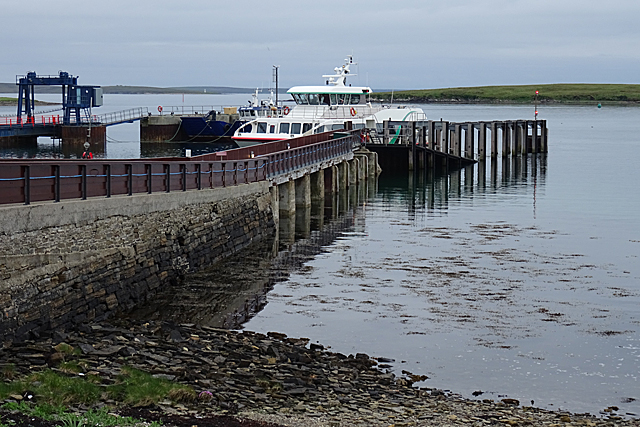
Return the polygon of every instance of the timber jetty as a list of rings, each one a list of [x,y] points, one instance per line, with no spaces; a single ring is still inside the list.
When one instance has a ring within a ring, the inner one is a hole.
[[[378,153],[383,170],[394,169],[417,170],[432,170],[437,167],[447,170],[464,166],[478,161],[483,162],[489,157],[492,159],[513,157],[548,152],[548,132],[546,120],[522,120],[466,122],[430,121],[402,122],[384,121],[382,132],[372,131],[365,135],[366,147]]]

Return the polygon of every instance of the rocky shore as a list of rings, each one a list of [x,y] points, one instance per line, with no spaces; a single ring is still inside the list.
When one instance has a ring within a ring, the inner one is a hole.
[[[231,416],[243,420],[245,424],[293,426],[498,426],[640,426],[640,420],[623,418],[615,414],[616,408],[608,408],[606,416],[553,412],[523,405],[515,399],[489,400],[469,400],[455,394],[427,387],[415,387],[414,383],[422,383],[427,378],[404,371],[398,375],[388,372],[390,360],[372,358],[365,354],[347,355],[326,351],[322,345],[312,343],[306,338],[291,338],[279,333],[260,334],[248,331],[239,332],[191,325],[174,325],[167,323],[114,324],[89,324],[69,333],[58,332],[31,341],[6,343],[0,353],[0,366],[12,366],[18,376],[46,368],[58,370],[59,362],[66,357],[59,350],[62,342],[76,349],[72,357],[81,361],[85,371],[77,375],[91,375],[103,384],[112,384],[124,367],[131,367],[193,387],[195,394],[177,401],[165,400],[152,408],[145,408],[146,414],[162,414],[164,425],[178,425],[171,422],[171,417],[182,417],[201,427],[206,416]],[[118,403],[108,400],[103,402],[112,406]]]

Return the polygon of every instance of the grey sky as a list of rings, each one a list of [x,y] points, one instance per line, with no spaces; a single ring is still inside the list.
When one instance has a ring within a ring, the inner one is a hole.
[[[16,75],[32,70],[40,74],[57,74],[59,69],[80,76],[80,84],[176,86],[203,85],[269,87],[273,65],[280,65],[280,83],[283,88],[301,84],[323,84],[321,75],[329,73],[351,53],[359,65],[353,69],[360,75],[351,79],[352,84],[367,84],[374,88],[420,88],[569,82],[604,83],[638,83],[640,63],[640,2],[636,0],[451,0],[445,1],[419,0],[331,0],[317,1],[191,0],[183,2],[172,0],[46,1],[37,0],[29,2],[6,2],[0,10],[2,53],[0,61],[0,81],[13,82]]]

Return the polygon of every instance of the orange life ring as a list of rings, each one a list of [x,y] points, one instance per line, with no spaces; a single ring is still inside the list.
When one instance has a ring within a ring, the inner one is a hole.
[[[163,107],[162,106],[158,106],[157,110],[161,113],[163,111]]]
[[[283,109],[283,111],[284,115],[288,115],[290,111],[290,108],[287,106],[286,105]]]
[[[353,106],[352,108],[351,106],[350,111],[351,116],[355,116],[357,113],[357,112]]]

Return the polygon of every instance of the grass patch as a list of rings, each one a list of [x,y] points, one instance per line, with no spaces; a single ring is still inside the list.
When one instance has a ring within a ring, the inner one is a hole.
[[[95,410],[90,410],[84,413],[67,412],[63,407],[59,407],[48,405],[33,405],[24,401],[19,403],[11,402],[4,404],[1,408],[8,411],[15,411],[28,416],[40,418],[49,421],[53,421],[64,427],[102,427],[133,426],[143,424],[148,427],[160,427],[162,424],[156,421],[149,423],[130,417],[122,417],[108,412],[107,408],[102,408]],[[0,426],[6,426],[6,424],[0,423]]]
[[[181,402],[188,402],[196,400],[196,393],[190,387],[172,382],[161,378],[156,378],[149,374],[141,371],[130,368],[123,368],[123,372],[118,378],[116,384],[108,387],[108,393],[112,399],[131,405],[138,406],[144,406],[159,402],[160,400],[168,398],[175,401]]]
[[[502,102],[533,103],[535,98],[535,90],[539,91],[538,102],[577,103],[609,102],[614,103],[635,103],[640,102],[640,85],[636,84],[542,84],[540,85],[501,86],[464,87],[454,88],[400,91],[392,93],[394,101],[426,102],[476,102],[497,103]],[[391,99],[391,92],[372,93],[372,99],[387,101]]]
[[[84,371],[83,361],[61,362],[58,371],[50,370],[34,373],[25,378],[10,381],[0,382],[0,399],[16,399],[0,407],[3,411],[16,411],[28,416],[55,422],[64,427],[89,427],[132,426],[144,422],[130,417],[122,417],[109,413],[106,407],[81,414],[70,412],[66,408],[71,406],[96,404],[107,399],[112,399],[120,404],[134,406],[145,406],[165,400],[171,400],[175,402],[194,402],[198,396],[191,387],[161,378],[157,378],[148,373],[128,367],[123,368],[115,383],[110,385],[102,385],[101,377],[94,374],[78,374],[74,371]],[[153,422],[150,427],[160,427],[159,423]],[[0,419],[0,427],[6,426]]]
[[[61,375],[52,371],[48,370],[33,375],[34,394],[41,400],[56,405],[66,405],[79,403],[86,404],[96,403],[101,396],[102,390],[99,385],[89,381],[82,377]]]
[[[26,415],[36,417],[50,421],[59,419],[59,417],[65,413],[65,409],[60,406],[46,404],[34,405],[24,401],[18,402],[9,402],[3,405],[2,404],[2,409],[19,412]]]
[[[61,415],[58,419],[63,427],[104,427],[127,426],[134,426],[141,423],[143,421],[130,417],[121,417],[110,413],[104,408],[100,408],[102,409],[89,411],[83,414],[67,413]],[[150,427],[158,427],[162,424],[154,421],[154,422],[146,424]]]
[[[26,378],[9,382],[0,382],[0,399],[6,399],[12,396],[19,398],[27,393],[32,394],[37,402],[50,405],[55,407],[80,404],[92,405],[107,397],[125,405],[144,406],[156,403],[162,400],[167,399],[177,402],[191,402],[196,400],[197,395],[191,387],[173,382],[162,378],[156,378],[149,374],[132,368],[125,367],[117,378],[115,383],[107,386],[103,385],[100,377],[96,375],[77,375],[75,371],[82,371],[81,363],[71,362],[66,362],[61,365],[63,373],[47,370],[33,374]]]

